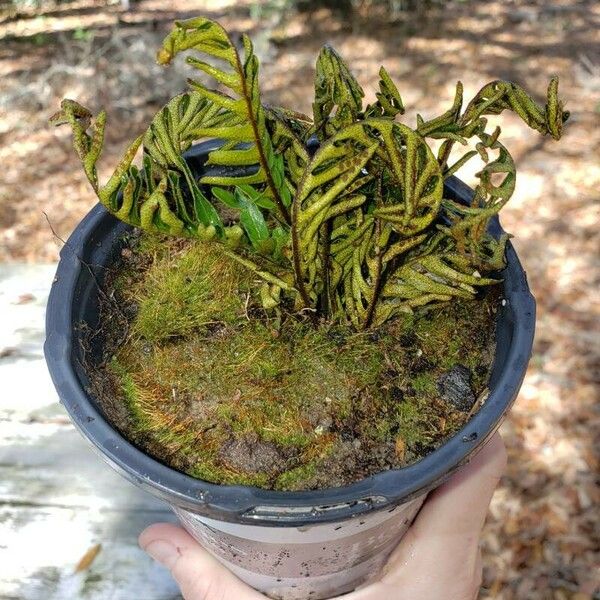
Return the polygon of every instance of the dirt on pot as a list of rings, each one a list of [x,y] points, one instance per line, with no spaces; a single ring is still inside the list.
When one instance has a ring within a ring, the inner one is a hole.
[[[249,272],[219,251],[218,245],[144,236],[129,239],[116,268],[107,276],[102,303],[102,329],[86,336],[100,336],[105,353],[99,362],[86,353],[91,389],[109,420],[134,444],[171,467],[210,482],[251,485],[278,490],[315,489],[345,485],[384,470],[402,467],[425,456],[458,430],[482,404],[495,347],[495,316],[500,290],[492,286],[481,299],[457,301],[393,319],[375,330],[357,332],[349,327],[314,321],[307,314],[294,314],[291,306],[274,316],[253,300],[257,283]]]

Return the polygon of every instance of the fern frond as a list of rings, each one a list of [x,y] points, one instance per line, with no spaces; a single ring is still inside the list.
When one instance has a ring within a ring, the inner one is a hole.
[[[384,118],[372,118],[345,127],[323,144],[312,159],[298,188],[293,206],[292,240],[297,286],[305,302],[309,305],[319,293],[331,299],[342,298],[347,313],[353,322],[364,324],[372,318],[382,276],[389,262],[412,248],[412,237],[432,224],[439,214],[442,197],[442,178],[438,163],[421,136],[405,126]],[[392,199],[384,199],[379,185],[370,202],[364,194],[347,192],[355,186],[363,187],[368,172],[380,174],[379,182],[385,175],[396,184],[397,195]],[[327,248],[328,264],[322,259],[322,248]]]
[[[547,99],[545,107],[537,104],[523,88],[512,82],[497,80],[484,85],[461,114],[463,92],[462,83],[458,82],[452,107],[443,114],[429,121],[425,121],[418,115],[417,120],[417,132],[426,137],[444,140],[438,154],[438,161],[444,170],[454,142],[466,144],[468,139],[485,132],[486,122],[484,115],[497,115],[508,109],[516,113],[527,125],[544,135],[549,134],[556,140],[560,139],[563,125],[569,117],[569,112],[563,110],[564,104],[558,97],[558,77],[553,77],[550,82],[547,91]]]
[[[351,197],[342,197],[345,190],[359,175],[378,147],[378,142],[365,134],[362,124],[358,123],[344,128],[321,146],[307,166],[294,197],[292,219],[292,245],[297,286],[306,305],[311,306],[314,300],[319,259],[318,254],[322,229],[325,222],[356,206]]]
[[[540,105],[520,86],[514,83],[500,80],[490,82],[480,90],[466,108],[461,120],[461,126],[467,124],[486,114],[499,114],[505,110],[512,110],[530,127],[545,135],[549,134],[556,140],[560,139],[563,125],[569,117],[569,112],[563,110],[563,102],[558,99],[558,77],[552,77],[547,90],[547,101],[545,106]]]
[[[484,159],[485,165],[476,175],[480,181],[477,186],[470,206],[465,206],[448,199],[443,199],[443,208],[451,223],[449,227],[441,226],[439,228],[453,238],[460,253],[469,256],[470,264],[484,270],[498,270],[504,267],[504,248],[509,236],[502,236],[498,241],[488,233],[490,220],[497,215],[510,199],[515,189],[516,177],[516,170],[514,162],[509,152],[498,140],[496,131],[494,135],[480,134],[480,154]],[[487,149],[498,151],[498,156],[494,161],[489,161]],[[494,176],[501,176],[501,181],[495,184],[493,180]]]
[[[194,57],[188,57],[187,62],[215,79],[227,89],[231,96],[209,89],[199,81],[188,80],[195,91],[219,109],[220,123],[215,128],[200,122],[194,132],[196,138],[207,137],[222,138],[236,143],[210,153],[209,164],[228,166],[258,166],[253,175],[244,175],[242,180],[236,175],[206,176],[201,183],[223,186],[234,186],[242,183],[255,185],[264,184],[275,203],[284,222],[290,223],[289,207],[291,203],[291,194],[285,180],[283,161],[275,152],[266,124],[266,110],[261,104],[258,80],[259,63],[250,40],[247,36],[243,36],[244,59],[240,57],[238,50],[226,31],[216,22],[203,17],[176,22],[174,28],[164,41],[157,57],[159,64],[167,64],[178,54],[190,49],[225,63],[224,67],[211,65]]]
[[[135,139],[129,146],[114,173],[105,186],[99,186],[98,182],[96,165],[100,157],[103,145],[106,119],[106,114],[103,110],[94,118],[92,113],[85,107],[73,100],[65,99],[61,103],[61,109],[49,118],[49,122],[55,125],[69,124],[72,130],[74,148],[82,164],[87,178],[103,204],[107,205],[108,198],[119,185],[121,177],[126,173],[132,162],[142,141],[142,136]],[[87,131],[91,124],[92,130],[91,136]]]
[[[416,131],[424,137],[453,139],[462,143],[466,143],[466,141],[461,133],[458,123],[463,100],[463,84],[459,81],[456,85],[455,96],[451,107],[441,115],[428,121],[424,121],[421,115],[417,115],[417,126]]]
[[[384,67],[382,66],[379,72],[379,90],[376,94],[377,101],[373,104],[367,106],[365,113],[365,118],[376,117],[386,117],[393,118],[398,114],[402,115],[405,111],[404,105],[400,94],[396,86]]]
[[[443,181],[439,166],[431,150],[422,137],[405,125],[382,119],[365,120],[365,126],[374,130],[382,142],[378,155],[384,162],[401,195],[400,201],[392,202],[375,209],[374,215],[391,223],[394,229],[403,236],[415,235],[429,226],[437,216],[442,199]]]
[[[309,154],[303,140],[307,140],[308,124],[302,120],[281,109],[269,108],[266,112],[266,123],[277,156],[276,160],[282,163],[285,186],[290,195],[290,203],[309,160]]]
[[[378,324],[400,312],[411,312],[414,308],[433,302],[444,302],[456,298],[471,298],[475,296],[477,287],[498,283],[498,279],[484,278],[468,261],[451,249],[437,249],[430,253],[426,252],[410,259],[391,273],[381,292],[382,299],[376,311],[374,324]]]
[[[352,74],[340,55],[330,45],[325,45],[321,50],[317,59],[315,77],[315,99],[313,105],[314,132],[322,140],[344,127],[353,123],[357,120],[362,111],[362,99],[364,95],[364,91]]]

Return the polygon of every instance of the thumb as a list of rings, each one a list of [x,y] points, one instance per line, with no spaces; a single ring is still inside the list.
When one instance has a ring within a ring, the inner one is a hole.
[[[139,546],[159,563],[168,568],[178,585],[185,600],[262,600],[266,598],[243,583],[223,566],[188,534],[181,528],[167,523],[161,523],[150,526],[139,537]]]

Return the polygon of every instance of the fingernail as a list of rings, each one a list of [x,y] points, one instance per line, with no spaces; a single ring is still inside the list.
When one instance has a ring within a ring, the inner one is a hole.
[[[148,554],[155,560],[170,569],[178,555],[177,548],[170,543],[164,540],[154,540],[143,549]]]

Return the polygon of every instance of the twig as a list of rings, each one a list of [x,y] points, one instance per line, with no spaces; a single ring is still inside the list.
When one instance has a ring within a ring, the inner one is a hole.
[[[70,244],[61,237],[58,234],[54,228],[46,212],[42,211],[43,214],[47,222],[54,237],[60,241],[65,247],[69,249],[75,258],[84,266],[85,266],[96,285],[99,293],[111,304],[113,304],[116,310],[123,319],[127,322],[127,318],[120,308],[119,304],[103,290],[91,265],[82,259],[75,251]],[[108,270],[108,268],[102,265],[93,265],[97,268]]]

